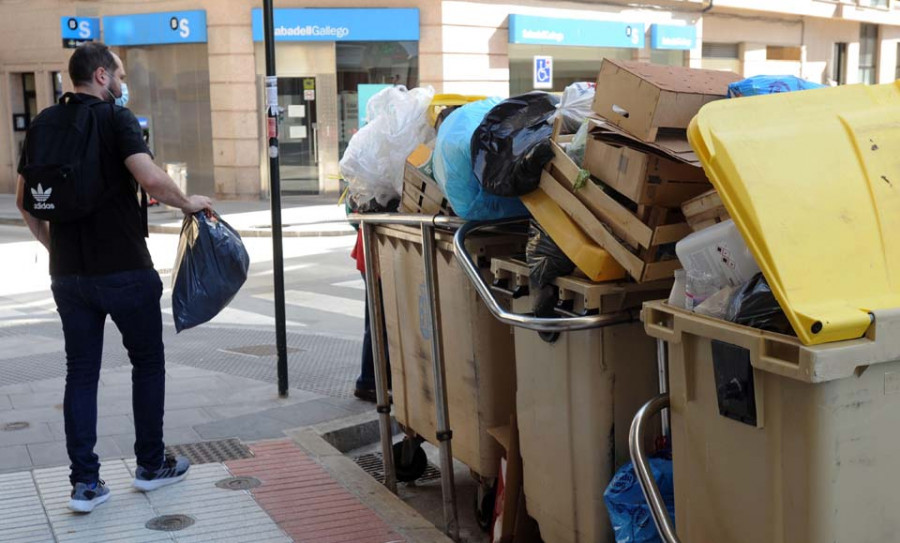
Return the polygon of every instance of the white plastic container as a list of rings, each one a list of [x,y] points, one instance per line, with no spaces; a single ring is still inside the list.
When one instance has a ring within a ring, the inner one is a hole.
[[[739,286],[761,271],[732,220],[728,220],[694,233],[680,240],[676,246],[676,254],[687,275],[709,275],[715,291],[728,286]]]

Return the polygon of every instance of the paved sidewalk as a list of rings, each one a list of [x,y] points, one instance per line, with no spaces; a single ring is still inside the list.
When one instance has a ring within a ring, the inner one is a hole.
[[[317,436],[301,432],[299,445],[290,439],[261,442],[249,445],[254,458],[229,462],[194,465],[184,482],[149,493],[142,493],[131,488],[135,467],[134,460],[105,462],[100,475],[111,486],[111,499],[88,515],[72,513],[67,508],[69,487],[66,466],[0,475],[0,541],[54,542],[113,541],[141,542],[172,541],[188,543],[212,542],[385,543],[401,542],[444,543],[449,541],[408,506],[356,467],[323,463],[315,451],[323,451],[329,457],[328,446]],[[237,490],[215,485],[236,476],[254,478],[260,485],[250,490]],[[184,527],[173,531],[152,530],[148,522],[165,515],[184,515],[164,525],[170,528]]]
[[[330,195],[322,196],[293,196],[283,198],[282,205],[283,235],[287,237],[315,237],[353,235],[356,231],[347,223],[344,206],[337,204],[338,196]],[[214,209],[244,237],[271,236],[271,222],[270,201],[264,200],[240,201],[225,200],[215,201]],[[162,205],[149,208],[149,224],[151,233],[180,233],[183,214],[179,211],[170,209]],[[15,196],[11,194],[0,194],[0,224],[25,225],[15,204]]]

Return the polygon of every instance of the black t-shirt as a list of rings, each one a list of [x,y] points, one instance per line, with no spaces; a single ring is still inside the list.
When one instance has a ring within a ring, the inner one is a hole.
[[[139,186],[123,162],[136,153],[151,154],[143,138],[139,123],[130,110],[110,104],[92,96],[79,94],[92,108],[99,124],[101,152],[101,169],[106,184],[114,191],[107,202],[93,214],[77,221],[62,223],[50,223],[50,276],[81,275],[101,275],[154,267],[145,240],[146,226],[137,192]],[[24,166],[24,152],[18,168],[20,174]]]

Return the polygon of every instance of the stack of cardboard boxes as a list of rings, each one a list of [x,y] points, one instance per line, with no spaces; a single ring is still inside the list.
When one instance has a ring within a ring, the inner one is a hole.
[[[588,119],[589,133],[582,166],[577,164],[564,152],[565,137],[555,137],[555,157],[543,175],[539,191],[523,198],[533,215],[565,251],[563,238],[584,237],[595,250],[590,258],[569,256],[593,280],[619,279],[627,275],[640,283],[669,278],[680,266],[674,252],[674,244],[692,231],[681,209],[682,204],[707,192],[712,188],[686,138],[686,130],[692,118],[705,103],[726,97],[728,84],[741,79],[736,73],[654,65],[644,63],[604,60],[598,78],[593,110],[597,117]]]

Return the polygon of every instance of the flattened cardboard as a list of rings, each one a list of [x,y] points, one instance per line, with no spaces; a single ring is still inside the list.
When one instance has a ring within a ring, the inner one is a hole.
[[[626,132],[613,124],[601,119],[590,119],[590,135],[595,139],[614,145],[626,146],[647,153],[654,154],[698,167],[702,166],[700,161],[688,142],[684,131],[676,130],[661,132],[657,141],[652,143],[645,142]]]
[[[593,108],[596,113],[644,141],[651,142],[657,141],[660,129],[676,128],[685,129],[702,106],[711,101],[725,98],[729,84],[742,79],[738,74],[731,72],[649,64],[640,62],[604,59],[598,78]]]
[[[710,184],[702,168],[623,146],[588,138],[583,166],[595,177],[637,204],[644,205],[658,205],[668,207],[678,207],[685,201],[710,189]]]

